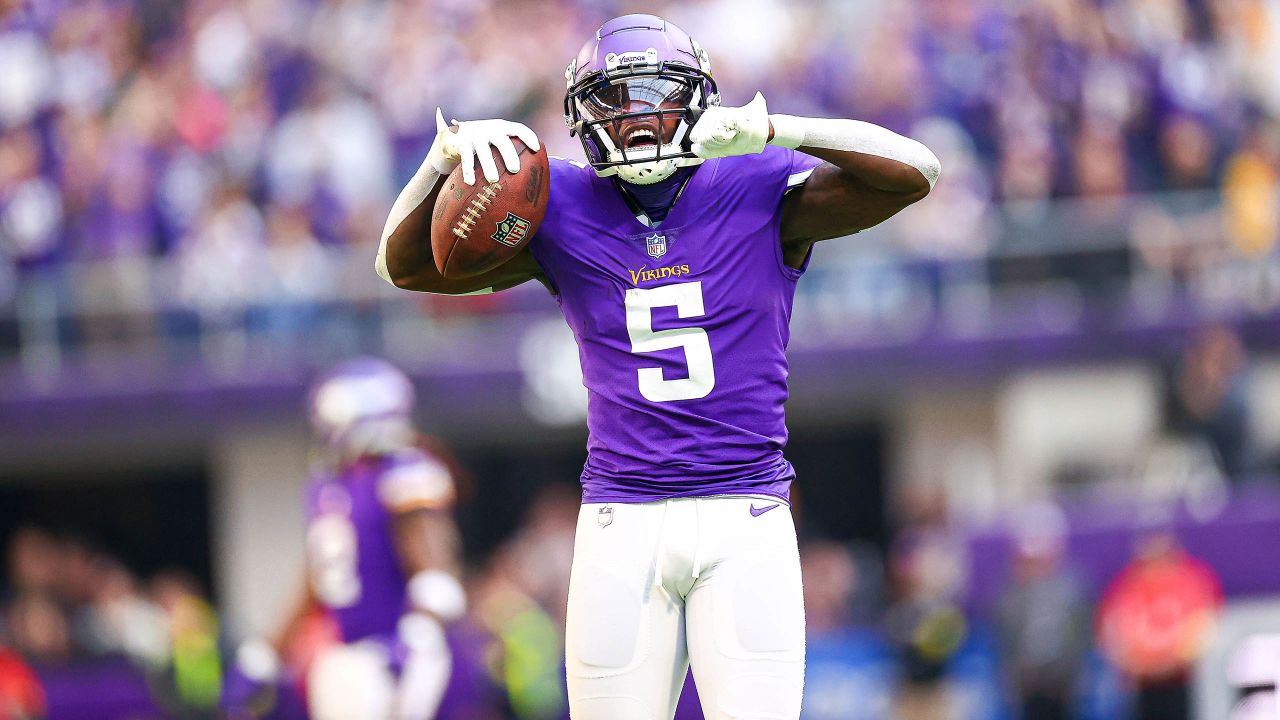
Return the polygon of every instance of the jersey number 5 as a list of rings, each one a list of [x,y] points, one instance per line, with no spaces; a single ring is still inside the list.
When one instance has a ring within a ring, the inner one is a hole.
[[[652,312],[653,308],[674,306],[680,319],[699,317],[705,315],[701,281],[646,288],[634,288],[626,290],[625,299],[626,322],[633,353],[648,353],[683,347],[689,371],[687,378],[669,380],[664,378],[660,367],[645,367],[638,370],[639,390],[642,396],[653,402],[662,402],[698,399],[707,396],[715,386],[715,373],[708,335],[704,329],[697,327],[686,327],[654,331],[652,325]]]

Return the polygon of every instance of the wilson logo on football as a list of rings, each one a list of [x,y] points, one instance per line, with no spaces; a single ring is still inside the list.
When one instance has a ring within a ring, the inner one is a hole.
[[[495,233],[491,236],[494,241],[510,247],[515,247],[526,237],[531,227],[531,221],[509,212],[503,221],[497,223]]]

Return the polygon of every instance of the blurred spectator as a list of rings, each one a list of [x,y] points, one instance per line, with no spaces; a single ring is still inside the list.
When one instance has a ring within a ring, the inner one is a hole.
[[[1000,599],[997,616],[1001,643],[1001,654],[1009,683],[1021,712],[1020,717],[1030,720],[1066,720],[1073,716],[1072,703],[1085,654],[1089,648],[1089,610],[1083,588],[1065,564],[1067,519],[1055,505],[1044,503],[1021,508],[1014,523],[1013,582]]]
[[[802,719],[807,720],[876,720],[890,716],[892,708],[892,665],[881,644],[867,628],[858,626],[854,621],[853,603],[860,586],[868,583],[847,547],[831,541],[813,541],[801,547],[801,554],[806,622],[806,676]]]
[[[1245,140],[1227,162],[1223,183],[1223,193],[1226,206],[1226,223],[1231,240],[1239,252],[1248,257],[1259,258],[1273,252],[1280,228],[1280,127],[1275,119],[1270,118],[1260,122],[1248,132]]]
[[[0,720],[25,720],[44,716],[46,707],[44,692],[37,677],[24,663],[21,657],[0,645]]]
[[[16,530],[10,539],[7,554],[7,566],[9,586],[14,594],[38,593],[50,593],[55,590],[61,578],[61,557],[59,545],[53,536],[38,528],[27,526]]]
[[[926,490],[908,494],[905,512],[907,522],[895,541],[890,555],[889,570],[895,597],[885,617],[887,634],[897,653],[902,675],[894,717],[904,720],[944,719],[964,716],[965,711],[950,677],[951,664],[969,637],[969,622],[960,605],[967,580],[966,569],[968,565],[960,540],[947,525],[945,500],[940,492]]]
[[[195,579],[181,571],[171,570],[157,574],[150,580],[148,596],[155,605],[165,616],[172,678],[169,685],[174,691],[174,705],[211,711],[216,705],[221,685],[221,669],[219,639],[219,624],[213,607],[205,600]]]
[[[1249,429],[1247,354],[1239,337],[1229,326],[1208,327],[1194,335],[1183,356],[1174,369],[1168,392],[1166,426],[1171,434],[1186,441],[1203,443],[1210,448],[1224,475],[1233,480],[1240,480],[1250,469],[1253,456]]]
[[[121,654],[136,660],[140,666],[152,668],[162,667],[171,659],[167,624],[163,611],[145,598],[141,593],[136,580],[125,568],[114,561],[103,558],[97,564],[95,590],[90,603],[84,611],[80,627],[81,641],[90,652],[96,654]]]
[[[548,720],[561,717],[566,709],[563,670],[563,635],[573,543],[580,501],[573,488],[563,485],[548,485],[537,495],[522,527],[509,542],[497,550],[472,591],[475,622],[492,636],[495,650],[490,670],[496,682],[505,689],[514,716],[520,720]]]
[[[1105,591],[1100,607],[1097,626],[1098,643],[1105,655],[1135,683],[1137,690],[1136,719],[1141,720],[1177,720],[1190,717],[1188,681],[1193,667],[1209,640],[1222,602],[1222,591],[1217,577],[1211,568],[1187,554],[1170,533],[1157,533],[1141,539],[1131,561]]]
[[[33,593],[19,596],[10,603],[5,614],[5,622],[13,647],[25,657],[35,660],[56,663],[67,660],[72,654],[71,633],[68,622],[60,607],[48,596]]]
[[[819,636],[840,631],[850,626],[852,619],[852,599],[859,584],[858,569],[848,551],[837,543],[820,541],[806,545],[802,551],[802,572],[806,580],[804,584],[806,631]]]
[[[495,683],[504,690],[512,715],[520,720],[556,720],[564,714],[567,704],[563,687],[562,628],[531,596],[523,581],[530,576],[519,567],[520,552],[517,545],[511,544],[496,551],[489,567],[471,589],[472,609],[476,625],[486,631],[492,640],[489,664],[490,675]]]

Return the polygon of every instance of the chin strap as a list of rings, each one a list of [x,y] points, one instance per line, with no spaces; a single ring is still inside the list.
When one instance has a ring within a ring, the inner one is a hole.
[[[617,167],[614,174],[619,180],[633,185],[642,186],[657,184],[666,180],[672,176],[678,167],[670,160],[656,160],[623,165]]]
[[[768,144],[794,149],[801,146],[862,153],[894,160],[914,167],[923,175],[932,189],[940,174],[940,164],[936,156],[923,144],[874,124],[850,119],[809,118],[778,114],[768,116],[775,134]]]

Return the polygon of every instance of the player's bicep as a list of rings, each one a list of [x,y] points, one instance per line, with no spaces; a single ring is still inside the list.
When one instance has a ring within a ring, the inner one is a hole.
[[[828,162],[824,162],[815,168],[804,182],[787,193],[782,204],[781,235],[783,245],[805,247],[813,242],[849,235],[881,223],[920,198],[912,195],[879,190],[860,181]]]

